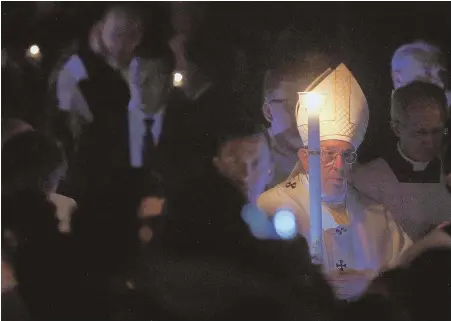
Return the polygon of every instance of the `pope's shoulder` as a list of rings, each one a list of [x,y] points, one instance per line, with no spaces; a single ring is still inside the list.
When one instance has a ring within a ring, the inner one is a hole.
[[[275,213],[279,209],[285,207],[289,207],[294,211],[293,204],[297,203],[295,198],[291,197],[289,191],[292,190],[299,190],[302,194],[301,188],[301,184],[300,180],[298,176],[294,177],[291,177],[264,192],[258,199],[257,202],[258,207],[266,212],[271,214]]]

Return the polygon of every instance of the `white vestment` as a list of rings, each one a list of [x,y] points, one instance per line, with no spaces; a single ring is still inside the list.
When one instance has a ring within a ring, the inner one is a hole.
[[[323,269],[326,274],[332,275],[338,272],[363,271],[371,278],[377,275],[380,270],[392,266],[400,254],[412,244],[411,240],[395,222],[390,213],[382,205],[363,195],[353,188],[349,186],[346,198],[346,214],[332,216],[330,209],[323,204],[322,210],[323,220]],[[310,241],[309,194],[307,177],[301,173],[293,177],[262,194],[258,201],[258,207],[269,216],[273,216],[278,210],[285,209],[291,210],[295,214],[297,221],[298,233]],[[365,288],[361,288],[348,295],[352,296],[359,295]]]
[[[451,219],[451,195],[446,188],[443,176],[440,182],[434,183],[410,182],[400,182],[391,168],[383,158],[379,158],[369,163],[356,168],[352,176],[353,185],[361,192],[382,204],[390,211],[396,221],[410,237],[415,242],[420,239],[433,227]]]

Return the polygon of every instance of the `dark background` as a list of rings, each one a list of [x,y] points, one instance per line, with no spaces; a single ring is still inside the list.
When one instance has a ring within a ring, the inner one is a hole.
[[[446,2],[215,2],[209,2],[208,15],[205,29],[217,38],[242,48],[248,56],[251,72],[256,75],[249,90],[258,91],[263,70],[271,61],[270,52],[271,45],[282,31],[290,27],[297,31],[298,37],[292,41],[292,54],[315,50],[326,51],[335,63],[343,61],[354,74],[366,95],[371,110],[370,123],[366,139],[360,151],[362,161],[367,161],[377,156],[392,136],[388,124],[390,93],[392,89],[390,74],[390,59],[395,49],[403,43],[418,39],[424,39],[438,43],[451,60],[451,5]],[[6,47],[17,66],[18,79],[15,83],[2,72],[2,116],[6,106],[9,114],[18,114],[32,122],[38,117],[42,93],[46,91],[48,73],[63,49],[72,39],[83,35],[108,4],[107,2],[2,2],[2,49]],[[147,34],[145,46],[157,50],[172,34],[170,19],[170,2],[147,2],[139,4],[148,18]],[[23,58],[26,48],[34,43],[38,44],[45,56],[38,67],[32,66]],[[21,98],[11,98],[19,93]],[[253,107],[259,109],[259,101]]]

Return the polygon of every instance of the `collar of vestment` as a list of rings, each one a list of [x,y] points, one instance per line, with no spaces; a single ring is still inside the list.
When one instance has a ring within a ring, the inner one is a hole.
[[[397,150],[398,152],[401,156],[403,158],[408,162],[412,164],[413,171],[417,172],[422,171],[423,171],[426,169],[430,162],[428,160],[427,162],[415,161],[408,157],[402,150],[400,146],[400,145],[399,141],[397,145]]]
[[[416,162],[407,157],[401,150],[399,147],[394,148],[382,157],[387,163],[400,183],[439,183],[441,176],[441,162],[439,158],[436,158],[429,162],[423,163]]]
[[[300,202],[303,204],[310,204],[309,191],[308,176],[301,173],[283,183],[283,187],[292,200],[297,203]],[[346,196],[346,207],[345,211],[336,211],[327,205],[326,203],[322,202],[322,216],[323,228],[324,230],[331,229],[336,229],[337,227],[350,224],[350,219],[348,213],[348,206],[349,204]]]

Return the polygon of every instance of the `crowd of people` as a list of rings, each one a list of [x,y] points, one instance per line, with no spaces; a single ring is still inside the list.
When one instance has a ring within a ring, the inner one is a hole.
[[[366,98],[356,78],[344,64],[321,63],[306,56],[273,64],[265,73],[261,102],[248,92],[251,78],[243,50],[218,40],[202,29],[202,11],[192,11],[188,3],[174,3],[176,35],[158,55],[146,55],[137,50],[143,39],[144,17],[132,4],[111,5],[83,39],[71,47],[56,64],[51,78],[45,126],[36,129],[21,119],[2,117],[2,316],[7,320],[359,320],[391,320],[396,321],[451,320],[451,144],[449,140],[451,93],[447,80],[446,58],[437,46],[422,40],[404,45],[394,52],[391,69],[394,88],[391,99],[391,127],[397,141],[387,142],[388,152],[366,165],[358,162],[358,150],[366,135],[370,114]],[[308,118],[297,94],[303,91],[329,94],[320,118],[321,194],[323,231],[321,259],[312,257],[310,239],[309,150]],[[277,230],[277,217],[281,210],[294,214],[293,232],[288,236]],[[262,117],[256,117],[251,106],[257,103]]]

